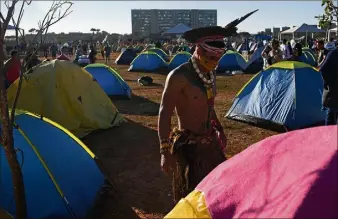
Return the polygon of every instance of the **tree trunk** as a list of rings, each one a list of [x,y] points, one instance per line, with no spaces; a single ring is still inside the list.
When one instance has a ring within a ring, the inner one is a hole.
[[[18,161],[16,152],[14,148],[13,130],[9,117],[7,97],[5,85],[4,69],[3,56],[4,58],[3,49],[3,40],[1,37],[0,42],[0,110],[2,123],[1,121],[1,127],[2,131],[0,140],[5,152],[6,157],[10,168],[12,173],[12,179],[13,183],[14,195],[16,206],[16,219],[26,219],[27,215],[26,202],[24,185],[23,178],[20,165]]]

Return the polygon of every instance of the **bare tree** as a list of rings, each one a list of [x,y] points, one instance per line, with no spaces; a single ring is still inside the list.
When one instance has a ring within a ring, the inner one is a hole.
[[[8,0],[4,3],[8,9],[6,19],[1,13],[0,16],[3,21],[0,34],[0,99],[1,129],[0,144],[3,146],[9,166],[12,172],[12,176],[14,195],[16,206],[16,219],[27,219],[27,211],[23,178],[20,165],[17,158],[16,149],[14,148],[13,129],[13,125],[15,117],[15,110],[19,95],[25,70],[28,62],[25,62],[21,67],[21,71],[18,88],[16,94],[11,111],[10,116],[5,85],[5,77],[6,71],[4,67],[4,61],[3,46],[5,35],[9,23],[11,20],[16,28],[16,38],[17,48],[19,47],[18,36],[19,32],[24,39],[23,33],[20,30],[19,26],[24,12],[24,5],[31,5],[31,0],[23,0],[21,7],[20,12],[16,20],[13,18],[15,8],[19,0]],[[46,35],[48,28],[67,16],[71,13],[70,9],[73,3],[68,1],[58,1],[54,0],[49,10],[42,21],[38,21],[38,29],[32,28],[30,32],[36,32],[33,43],[38,36]],[[30,59],[34,56],[38,49],[36,49],[31,56]]]

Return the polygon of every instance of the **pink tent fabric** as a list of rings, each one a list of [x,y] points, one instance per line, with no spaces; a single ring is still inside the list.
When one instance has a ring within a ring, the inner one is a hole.
[[[63,54],[62,54],[57,57],[56,58],[57,60],[61,60],[70,61],[70,58]]]
[[[198,185],[197,190],[204,192],[206,202],[212,218],[319,218],[338,218],[337,165],[337,126],[327,126],[295,131],[271,137],[253,145],[241,153],[220,165],[213,171]]]

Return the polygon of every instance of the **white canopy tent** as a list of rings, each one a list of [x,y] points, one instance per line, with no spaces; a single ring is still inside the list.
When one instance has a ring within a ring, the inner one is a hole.
[[[328,31],[328,41],[330,41],[331,35],[331,33],[335,33],[337,37],[337,27],[335,28],[333,28]]]
[[[293,40],[296,37],[301,37],[298,35],[303,35],[307,38],[309,33],[310,34],[312,35],[312,38],[315,33],[324,33],[327,31],[318,28],[316,25],[309,25],[304,23],[300,26],[297,26],[289,29],[282,32],[281,33],[281,38],[283,34],[284,35],[292,35]]]

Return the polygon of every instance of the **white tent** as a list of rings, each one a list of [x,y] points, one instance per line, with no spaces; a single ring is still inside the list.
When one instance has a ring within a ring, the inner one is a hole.
[[[331,33],[335,33],[337,37],[337,27],[335,28],[333,28],[328,31],[328,41],[330,41]]]
[[[295,39],[295,34],[298,33],[304,33],[307,39],[308,34],[320,33],[324,33],[327,31],[318,28],[316,25],[309,25],[304,23],[300,26],[294,27],[290,29],[286,30],[282,32],[281,31],[281,35],[286,35],[286,34],[290,35],[291,33],[293,39],[294,37]]]

